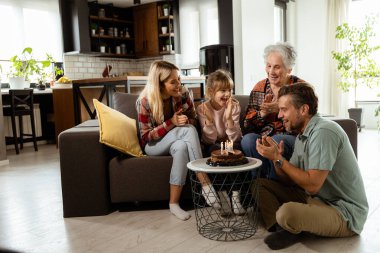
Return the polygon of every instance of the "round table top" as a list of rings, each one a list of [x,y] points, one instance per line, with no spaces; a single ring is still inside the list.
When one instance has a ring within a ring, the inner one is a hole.
[[[258,168],[262,165],[262,161],[258,159],[254,158],[247,157],[247,158],[249,162],[246,164],[234,166],[211,166],[206,164],[206,161],[210,158],[204,158],[193,161],[187,163],[187,167],[191,170],[197,172],[218,173],[242,172]]]

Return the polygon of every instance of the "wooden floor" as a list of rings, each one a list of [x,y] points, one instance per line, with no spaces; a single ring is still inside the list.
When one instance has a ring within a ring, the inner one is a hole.
[[[0,252],[5,249],[21,252],[55,253],[60,252],[179,252],[270,252],[262,239],[268,234],[260,227],[254,237],[243,241],[231,242],[218,242],[207,239],[198,234],[195,223],[194,211],[191,211],[192,217],[187,221],[181,221],[170,215],[167,209],[144,211],[116,212],[106,216],[74,218],[62,219],[62,203],[60,185],[59,158],[58,151],[54,145],[40,145],[37,153],[30,146],[21,151],[21,155],[15,155],[13,150],[8,150],[9,165],[0,167]],[[380,252],[380,242],[378,238],[380,230],[380,167],[379,163],[380,149],[380,135],[377,131],[364,129],[359,135],[359,161],[366,187],[366,191],[370,206],[369,217],[361,236],[340,239],[310,238],[287,249],[282,252]]]

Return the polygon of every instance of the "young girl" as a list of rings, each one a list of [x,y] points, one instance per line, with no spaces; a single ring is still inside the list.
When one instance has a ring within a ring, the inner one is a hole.
[[[220,143],[229,140],[234,142],[234,149],[241,149],[240,142],[242,135],[239,122],[241,108],[238,101],[232,98],[232,94],[233,82],[228,72],[223,70],[217,70],[209,75],[208,78],[206,88],[206,95],[207,101],[198,106],[197,112],[202,131],[202,141],[205,147],[205,155],[210,156],[212,151],[220,149]],[[241,214],[245,212],[240,203],[239,196],[239,192],[233,189],[232,202],[233,210],[235,214]],[[226,202],[230,205],[229,199],[225,192],[219,192],[222,201]]]
[[[170,175],[170,195],[169,206],[171,213],[181,220],[186,220],[190,218],[189,213],[180,208],[179,201],[183,186],[185,184],[187,173],[187,162],[202,158],[201,149],[197,131],[194,125],[197,121],[193,102],[187,91],[182,92],[179,74],[179,69],[174,65],[165,61],[155,61],[151,65],[148,77],[148,81],[144,89],[136,102],[140,135],[141,145],[147,155],[166,155],[170,154],[173,158],[173,162]],[[219,201],[207,175],[203,173],[198,173],[197,176],[202,185],[202,192],[208,204],[220,209]]]

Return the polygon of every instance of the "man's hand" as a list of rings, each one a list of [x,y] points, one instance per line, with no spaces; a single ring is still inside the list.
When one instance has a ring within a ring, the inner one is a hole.
[[[171,119],[172,123],[176,126],[182,126],[187,124],[188,122],[188,118],[187,116],[182,114],[182,109],[178,110],[178,111],[174,113],[173,117]]]
[[[257,138],[256,144],[256,148],[259,154],[268,159],[273,161],[276,160],[281,159],[283,151],[284,151],[284,144],[282,140],[281,140],[279,144],[269,136],[263,136],[261,140]]]

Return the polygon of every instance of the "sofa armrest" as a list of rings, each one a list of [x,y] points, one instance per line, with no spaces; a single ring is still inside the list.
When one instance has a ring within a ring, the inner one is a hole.
[[[357,125],[355,121],[351,119],[342,119],[334,117],[331,118],[331,119],[340,125],[346,133],[348,137],[354,152],[356,156],[357,159],[358,157],[357,151],[358,147],[358,129]]]
[[[109,189],[109,181],[108,166],[109,160],[117,154],[114,150],[100,143],[99,142],[99,128],[96,120],[91,120],[64,131],[58,137],[60,158],[61,180],[63,207],[63,217],[70,217],[83,216],[104,215],[112,212]]]

